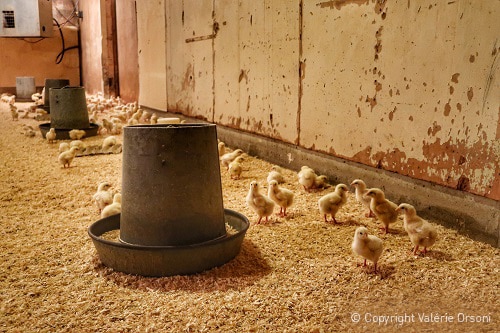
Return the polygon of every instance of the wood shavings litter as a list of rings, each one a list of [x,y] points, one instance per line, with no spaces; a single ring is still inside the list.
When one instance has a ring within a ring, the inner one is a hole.
[[[330,332],[417,332],[493,332],[498,330],[499,271],[499,249],[474,241],[432,221],[439,233],[439,240],[425,257],[411,255],[412,246],[403,228],[401,219],[393,225],[390,235],[379,235],[379,222],[364,216],[365,210],[355,199],[353,193],[348,193],[348,203],[337,213],[338,225],[324,223],[317,207],[317,200],[334,187],[307,193],[297,184],[296,170],[284,170],[286,182],[281,185],[294,191],[295,201],[285,218],[273,215],[267,224],[251,225],[243,242],[240,254],[225,265],[196,275],[150,278],[116,272],[100,263],[91,239],[87,236],[87,228],[100,217],[91,198],[99,182],[107,179],[117,191],[121,186],[122,154],[91,155],[75,159],[70,168],[63,169],[57,160],[58,144],[47,144],[38,131],[33,138],[19,133],[22,125],[38,126],[34,119],[22,119],[13,123],[7,108],[0,104],[0,201],[1,265],[0,274],[0,331],[5,332]],[[241,179],[233,181],[225,169],[221,167],[224,207],[245,214],[253,224],[258,216],[244,204],[249,184],[255,178],[267,192],[266,178],[271,164],[249,156],[243,163],[244,169]],[[361,267],[362,259],[354,255],[350,248],[354,231],[358,225],[366,225],[370,231],[383,239],[385,248],[379,262],[380,273],[374,274],[371,266]],[[453,322],[424,321],[432,315],[449,315]],[[98,144],[102,137],[84,138],[85,144]],[[404,321],[406,314],[414,319]]]

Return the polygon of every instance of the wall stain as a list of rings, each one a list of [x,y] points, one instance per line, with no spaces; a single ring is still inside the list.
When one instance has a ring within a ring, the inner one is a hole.
[[[428,135],[430,136],[434,136],[442,129],[440,125],[436,123],[438,122],[436,121],[434,121],[433,126],[428,128]]]
[[[500,200],[500,187],[494,176],[499,173],[499,165],[492,171],[485,166],[495,166],[495,161],[491,161],[491,148],[481,140],[476,141],[472,146],[467,146],[464,140],[453,143],[450,139],[442,144],[439,137],[433,142],[422,141],[423,159],[407,158],[406,153],[396,148],[391,151],[373,152],[373,148],[368,146],[350,157],[342,156],[346,159],[408,176],[426,180],[437,184],[480,195],[496,200]],[[435,122],[432,130],[436,133],[441,129]],[[477,170],[483,171],[479,176]],[[487,175],[489,169],[491,174]]]
[[[447,102],[444,107],[444,116],[449,116],[449,115],[451,111],[451,109],[450,102]]]
[[[194,69],[193,64],[189,63],[184,75],[184,79],[182,85],[182,90],[186,90],[190,89],[190,90],[194,91],[195,86],[195,82]]]
[[[345,6],[352,4],[356,4],[359,6],[363,5],[367,5],[369,4],[369,0],[334,0],[330,1],[326,1],[315,4],[321,8],[327,8],[340,10]]]
[[[472,100],[474,94],[473,93],[473,89],[474,88],[470,87],[467,92],[467,97],[469,101],[473,101]]]

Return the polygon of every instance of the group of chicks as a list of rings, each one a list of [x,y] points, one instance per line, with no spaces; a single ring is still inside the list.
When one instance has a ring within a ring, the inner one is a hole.
[[[437,232],[434,226],[419,216],[413,206],[407,203],[396,204],[386,198],[384,192],[378,188],[368,188],[363,180],[355,179],[350,185],[355,188],[355,196],[357,201],[364,205],[367,209],[366,217],[376,218],[381,223],[384,234],[389,233],[389,225],[397,221],[399,214],[403,214],[404,222],[404,228],[408,234],[410,241],[414,245],[413,255],[419,254],[419,248],[424,247],[421,253],[425,255],[427,251],[437,240]],[[264,220],[268,223],[268,219],[273,213],[276,205],[280,206],[279,216],[283,217],[287,216],[287,209],[294,203],[294,192],[278,185],[285,182],[279,166],[273,166],[267,177],[268,187],[267,195],[260,192],[260,184],[254,180],[250,182],[248,194],[245,199],[246,203],[258,216],[257,225]],[[377,273],[377,264],[384,247],[383,240],[377,236],[369,234],[368,230],[364,225],[356,229],[351,246],[354,253],[364,258],[363,266],[367,266],[367,260],[373,262],[374,270]],[[339,223],[336,219],[336,214],[347,202],[347,194],[349,190],[347,184],[336,184],[334,191],[319,198],[318,203],[318,209],[326,223]],[[325,175],[317,175],[313,169],[304,165],[297,174],[298,182],[307,193],[315,189],[326,188],[330,186]],[[241,172],[241,162],[244,152],[239,148],[227,154],[220,148],[225,146],[219,141],[219,151],[221,164],[226,167],[232,179],[239,179]],[[328,215],[332,217],[328,221]]]
[[[92,199],[96,205],[99,211],[101,218],[107,217],[121,213],[121,192],[113,193],[110,182],[101,182],[98,186],[97,190],[92,197]]]

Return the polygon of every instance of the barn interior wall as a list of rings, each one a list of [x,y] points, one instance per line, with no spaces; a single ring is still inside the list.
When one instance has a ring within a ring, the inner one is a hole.
[[[500,50],[498,40],[500,3],[493,1],[387,1],[363,0],[315,2],[306,0],[254,1],[171,1],[165,0],[165,26],[160,21],[139,26],[139,44],[147,42],[141,36],[149,36],[154,26],[159,37],[147,52],[138,54],[144,63],[152,52],[166,61],[166,77],[158,79],[166,84],[168,110],[236,129],[293,144],[299,147],[495,200],[500,200],[500,157],[498,57]],[[151,73],[161,76],[165,70],[161,61],[158,66],[151,65],[146,72],[140,71],[142,104],[148,106],[151,98],[142,93],[157,88],[159,81]],[[149,21],[139,15],[139,21]],[[146,10],[143,15],[153,15]]]
[[[62,40],[57,26],[54,22],[52,37],[42,38],[17,38],[13,37],[5,38],[0,38],[0,92],[16,93],[16,77],[35,77],[35,86],[41,89],[44,85],[46,78],[57,79],[69,79],[71,85],[80,85],[80,73],[79,54],[77,48],[72,49],[65,52],[60,63],[56,63],[62,50]],[[58,21],[61,26],[66,48],[78,45],[78,34],[74,27],[78,25],[78,21],[72,15],[74,10],[74,6],[72,2],[68,0],[53,0],[53,17]]]

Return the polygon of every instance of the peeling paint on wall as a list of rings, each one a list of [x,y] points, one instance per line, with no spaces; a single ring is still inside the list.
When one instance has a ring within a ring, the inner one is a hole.
[[[491,198],[500,200],[499,170],[500,148],[499,102],[498,61],[499,48],[496,42],[500,24],[494,13],[498,12],[500,4],[496,2],[383,1],[379,0],[295,1],[201,1],[200,5],[208,11],[185,5],[193,0],[181,2],[167,1],[168,36],[167,41],[168,105],[182,113],[205,118],[222,125],[295,144],[305,148]],[[185,44],[185,39],[210,34],[215,21],[220,27],[214,39]]]

